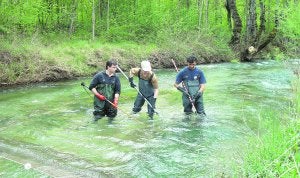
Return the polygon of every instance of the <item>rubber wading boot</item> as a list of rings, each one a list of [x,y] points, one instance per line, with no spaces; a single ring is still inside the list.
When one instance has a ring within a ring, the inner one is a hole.
[[[94,119],[95,122],[102,118],[102,116],[96,115],[95,114]]]
[[[148,114],[149,120],[153,120],[153,114],[149,114],[149,116]]]

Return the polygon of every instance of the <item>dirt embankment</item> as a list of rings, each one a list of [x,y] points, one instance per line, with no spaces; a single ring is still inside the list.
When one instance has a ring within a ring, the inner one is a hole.
[[[0,51],[0,88],[17,85],[24,85],[32,83],[45,82],[49,82],[73,79],[77,77],[91,76],[99,70],[104,68],[105,63],[106,59],[100,55],[99,58],[99,51],[95,51],[85,62],[85,66],[89,69],[83,73],[76,71],[81,67],[73,68],[63,63],[58,64],[52,60],[42,58],[39,54],[21,54],[16,55],[6,51]],[[152,62],[152,67],[156,69],[167,68],[172,68],[174,67],[171,61],[171,58],[175,60],[178,67],[185,65],[185,59],[181,56],[177,56],[170,52],[155,52],[143,58]],[[140,58],[127,58],[121,55],[120,58],[112,57],[118,61],[124,71],[128,71],[128,69],[134,66],[139,66]],[[200,58],[198,63],[204,63],[221,62],[218,58],[210,57]]]
[[[15,85],[20,85],[32,83],[43,82],[57,81],[67,79],[71,79],[77,76],[66,68],[65,66],[58,66],[48,61],[44,60],[38,55],[14,55],[8,52],[0,51],[0,67],[1,71],[0,76],[0,87],[3,87]]]

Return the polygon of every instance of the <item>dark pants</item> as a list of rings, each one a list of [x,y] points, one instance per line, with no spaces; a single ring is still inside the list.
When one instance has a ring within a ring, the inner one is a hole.
[[[189,99],[186,95],[183,95],[182,98],[184,110],[184,113],[187,114],[187,115],[192,113],[192,106],[193,108],[192,104]],[[203,103],[203,95],[197,99],[194,103],[196,110],[197,113],[200,114],[205,114]]]
[[[105,101],[100,101],[97,97],[94,101],[94,110],[93,115],[94,113],[95,120],[101,119],[102,117],[106,116],[110,118],[112,118],[116,117],[117,113],[117,109],[112,106],[109,102]]]
[[[144,105],[145,101],[144,97],[139,94],[138,94],[134,103],[134,107],[133,107],[132,111],[136,113],[141,111],[141,107]],[[147,99],[152,106],[152,108],[148,103],[147,107],[148,111],[148,115],[151,117],[153,116],[155,107],[155,100],[153,96],[148,97]]]

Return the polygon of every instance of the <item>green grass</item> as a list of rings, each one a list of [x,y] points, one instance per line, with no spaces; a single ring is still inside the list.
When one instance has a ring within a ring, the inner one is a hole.
[[[93,74],[97,71],[105,68],[105,62],[110,59],[116,59],[124,71],[134,66],[139,66],[140,61],[147,59],[151,60],[154,68],[165,68],[173,66],[169,62],[171,58],[184,63],[187,56],[193,54],[199,57],[200,63],[205,62],[213,62],[228,61],[233,55],[229,47],[221,43],[215,41],[219,41],[207,36],[195,36],[195,34],[189,34],[187,39],[183,37],[177,40],[172,37],[162,42],[150,43],[137,43],[129,41],[123,42],[113,42],[109,43],[99,39],[93,41],[78,39],[71,39],[58,35],[48,37],[39,35],[28,37],[18,35],[7,37],[0,36],[0,46],[3,46],[0,50],[0,57],[3,56],[0,62],[0,72],[1,70],[0,79],[1,83],[18,84],[33,82],[50,81],[81,76],[89,76]]]
[[[297,90],[295,90],[295,99],[292,105],[287,109],[286,113],[275,113],[275,111],[264,111],[261,115],[260,124],[259,122],[260,128],[257,132],[257,135],[251,138],[248,146],[245,152],[244,162],[240,168],[238,175],[248,177],[300,177],[300,134],[299,107],[300,100],[299,81],[296,85]]]

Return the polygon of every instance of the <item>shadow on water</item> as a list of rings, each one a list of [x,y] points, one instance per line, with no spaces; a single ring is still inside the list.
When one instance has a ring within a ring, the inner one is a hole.
[[[200,66],[204,71],[208,82],[204,98],[207,118],[201,120],[195,116],[185,120],[182,107],[180,93],[172,87],[176,74],[174,70],[164,70],[156,71],[159,78],[160,90],[160,96],[157,102],[157,110],[160,115],[155,115],[154,120],[148,120],[146,113],[146,108],[136,115],[130,115],[131,110],[136,93],[121,75],[122,91],[118,115],[114,120],[103,118],[96,122],[92,122],[92,100],[79,84],[83,81],[88,84],[91,79],[83,79],[60,83],[35,85],[1,91],[0,102],[0,159],[8,165],[13,163],[6,163],[12,160],[17,164],[31,163],[33,174],[39,177],[154,177],[159,176],[168,177],[172,176],[197,177],[231,175],[234,170],[228,162],[240,162],[242,158],[242,150],[247,141],[247,137],[255,133],[258,128],[259,114],[267,107],[272,107],[276,110],[282,110],[287,106],[290,98],[289,92],[292,75],[282,64],[274,61],[249,64],[215,64]],[[0,175],[26,176],[29,170],[14,165],[12,171],[6,172],[0,171]]]

